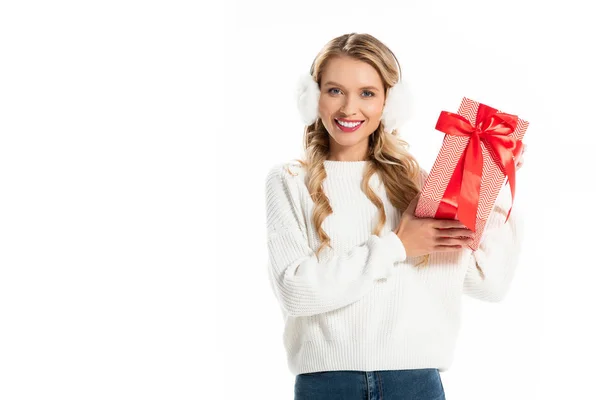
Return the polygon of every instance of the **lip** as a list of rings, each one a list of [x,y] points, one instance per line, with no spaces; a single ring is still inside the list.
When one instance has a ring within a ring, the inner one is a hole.
[[[341,121],[348,122],[361,122],[360,124],[352,128],[348,128],[340,125],[340,124],[337,123],[336,119],[334,119],[334,122],[337,128],[342,131],[347,133],[356,131],[357,130],[363,125],[364,121],[358,120],[353,121],[344,119],[340,119]]]

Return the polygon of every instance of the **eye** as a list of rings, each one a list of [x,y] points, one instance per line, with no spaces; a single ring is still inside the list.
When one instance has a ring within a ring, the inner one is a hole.
[[[363,94],[365,93],[369,94],[363,97],[374,97],[375,95],[376,94],[371,91],[365,90],[364,89]],[[338,93],[333,93],[331,92],[336,90],[338,91],[341,89],[336,88],[332,88],[328,90],[328,93],[332,94],[336,94]]]

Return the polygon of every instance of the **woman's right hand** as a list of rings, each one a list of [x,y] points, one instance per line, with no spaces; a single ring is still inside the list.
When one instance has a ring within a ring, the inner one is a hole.
[[[474,237],[474,233],[463,225],[460,221],[447,219],[423,218],[418,218],[414,214],[420,193],[410,203],[404,213],[402,213],[401,219],[395,232],[403,244],[405,248],[407,256],[419,256],[436,252],[444,252],[458,250],[468,245]]]

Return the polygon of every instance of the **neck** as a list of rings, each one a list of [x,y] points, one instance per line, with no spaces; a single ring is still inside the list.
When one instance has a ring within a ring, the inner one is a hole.
[[[330,146],[327,158],[327,160],[332,161],[348,161],[352,162],[357,161],[367,161],[369,154],[368,138],[357,144],[349,147],[347,145],[346,147],[340,146],[330,138]]]

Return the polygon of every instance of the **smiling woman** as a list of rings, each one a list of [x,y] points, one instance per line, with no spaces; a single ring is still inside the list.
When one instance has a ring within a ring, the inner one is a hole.
[[[402,112],[407,106],[398,95],[402,85],[399,64],[390,49],[371,35],[352,33],[335,38],[328,42],[313,61],[309,74],[301,79],[298,94],[298,105],[305,125],[304,138],[305,159],[280,162],[269,170],[265,182],[266,213],[270,284],[283,312],[285,323],[283,339],[290,369],[296,376],[294,391],[295,400],[394,398],[441,400],[446,397],[439,372],[450,368],[460,327],[462,293],[487,301],[500,300],[511,279],[519,251],[520,229],[515,208],[505,224],[509,202],[501,201],[490,216],[488,233],[475,254],[467,248],[473,233],[457,221],[415,217],[414,212],[419,192],[427,175],[407,149],[407,143],[398,136]],[[484,281],[479,279],[478,266],[494,273]],[[429,256],[429,262],[423,266],[422,256]]]

